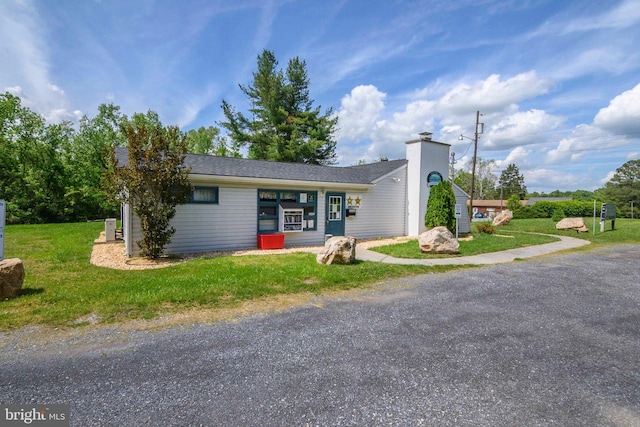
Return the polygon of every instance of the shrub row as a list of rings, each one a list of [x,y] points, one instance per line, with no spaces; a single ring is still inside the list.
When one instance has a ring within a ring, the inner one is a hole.
[[[572,200],[570,201],[552,202],[546,201],[540,201],[531,206],[520,206],[514,213],[514,218],[528,219],[533,218],[555,218],[560,216],[565,217],[589,217],[593,216],[593,202]],[[596,207],[598,213],[601,208],[601,204],[599,202]]]

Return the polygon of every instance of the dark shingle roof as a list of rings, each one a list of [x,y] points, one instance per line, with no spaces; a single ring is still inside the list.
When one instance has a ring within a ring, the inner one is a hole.
[[[569,201],[573,199],[570,197],[532,197],[526,201],[526,206],[531,206],[537,202],[542,201],[554,202]]]
[[[216,156],[188,154],[185,159],[184,165],[191,168],[191,174],[231,177],[237,177],[263,179],[272,179],[293,180],[313,182],[328,182],[352,184],[370,184],[377,179],[401,167],[407,163],[406,159],[379,162],[362,165],[345,167],[312,165],[299,163],[289,163]],[[116,157],[119,163],[124,164],[128,163],[127,149],[119,146],[116,150]]]

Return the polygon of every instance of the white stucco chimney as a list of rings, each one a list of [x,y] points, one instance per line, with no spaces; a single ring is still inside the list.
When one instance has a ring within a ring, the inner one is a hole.
[[[425,231],[425,217],[429,194],[429,184],[436,184],[439,179],[448,180],[448,166],[450,145],[432,140],[430,132],[420,133],[420,139],[406,141],[406,157],[408,164],[407,200],[408,202],[407,235],[416,236]]]

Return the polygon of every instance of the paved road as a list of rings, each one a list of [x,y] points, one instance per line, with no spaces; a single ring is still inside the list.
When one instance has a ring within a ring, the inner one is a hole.
[[[130,332],[116,328],[84,339],[60,343],[56,351],[33,348],[30,352],[6,347],[0,357],[0,403],[70,403],[73,426],[306,426],[639,426],[640,418],[640,244],[589,253],[549,256],[533,260],[397,280],[354,297],[324,298],[280,314],[250,316],[239,321],[170,329],[159,332]]]

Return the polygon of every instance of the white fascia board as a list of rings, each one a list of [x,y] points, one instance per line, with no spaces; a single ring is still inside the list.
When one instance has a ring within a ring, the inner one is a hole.
[[[340,183],[332,182],[310,181],[276,179],[224,176],[195,174],[190,174],[189,178],[192,183],[229,184],[235,184],[235,186],[250,187],[256,188],[259,187],[275,187],[304,188],[340,190],[365,191],[374,187],[373,184]]]
[[[375,184],[388,177],[396,173],[401,170],[405,169],[406,171],[407,167],[407,164],[405,164],[400,167],[380,177],[379,177],[372,181],[372,184]]]

